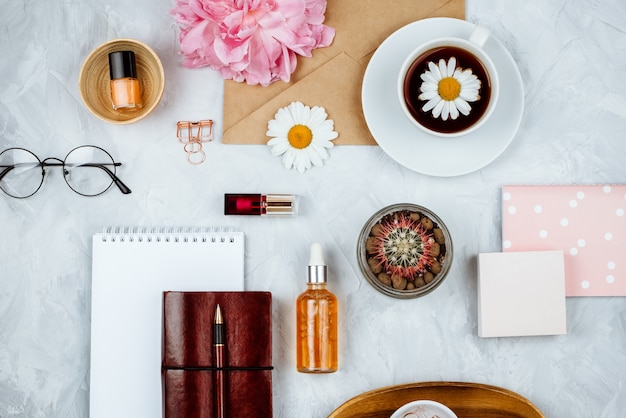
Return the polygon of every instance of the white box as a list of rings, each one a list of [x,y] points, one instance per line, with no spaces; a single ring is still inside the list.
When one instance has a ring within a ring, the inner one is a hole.
[[[566,333],[566,318],[564,257],[562,251],[534,251],[530,252],[484,253],[478,254],[478,336],[483,337],[495,337],[541,335],[557,335]]]

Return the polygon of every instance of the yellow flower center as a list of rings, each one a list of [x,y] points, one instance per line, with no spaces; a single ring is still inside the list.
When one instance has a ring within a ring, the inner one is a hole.
[[[438,92],[441,98],[446,101],[452,101],[456,99],[460,95],[461,87],[460,83],[455,78],[451,77],[445,77],[439,81],[438,88]]]
[[[311,130],[307,126],[298,124],[291,127],[288,132],[287,136],[288,140],[292,147],[299,149],[303,149],[307,147],[311,144],[313,136]]]

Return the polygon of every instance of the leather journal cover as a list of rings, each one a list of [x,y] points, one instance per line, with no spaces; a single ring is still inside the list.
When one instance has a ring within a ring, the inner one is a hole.
[[[223,319],[225,333],[224,380],[226,417],[272,417],[272,383],[271,292],[163,292],[163,352],[162,373],[163,395],[163,414],[164,418],[212,417],[216,416],[215,376],[217,371],[213,343],[213,329],[216,307],[219,303]]]

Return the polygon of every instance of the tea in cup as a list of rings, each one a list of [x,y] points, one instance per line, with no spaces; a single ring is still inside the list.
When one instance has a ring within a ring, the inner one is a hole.
[[[454,137],[468,134],[483,125],[492,114],[497,102],[499,93],[499,83],[497,71],[492,61],[482,48],[490,36],[490,31],[482,26],[477,26],[468,39],[451,37],[432,40],[416,48],[407,58],[401,68],[398,79],[398,93],[400,102],[404,112],[410,120],[427,133],[442,137]]]

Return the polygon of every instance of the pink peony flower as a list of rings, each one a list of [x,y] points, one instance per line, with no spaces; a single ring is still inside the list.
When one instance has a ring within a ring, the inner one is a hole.
[[[335,30],[323,24],[326,7],[326,0],[176,0],[176,8],[171,12],[180,26],[180,42],[181,52],[185,57],[183,65],[187,67],[209,66],[218,71],[226,79],[266,86],[277,80],[289,81],[297,62],[297,55],[311,57],[313,49],[330,45],[334,37]]]

